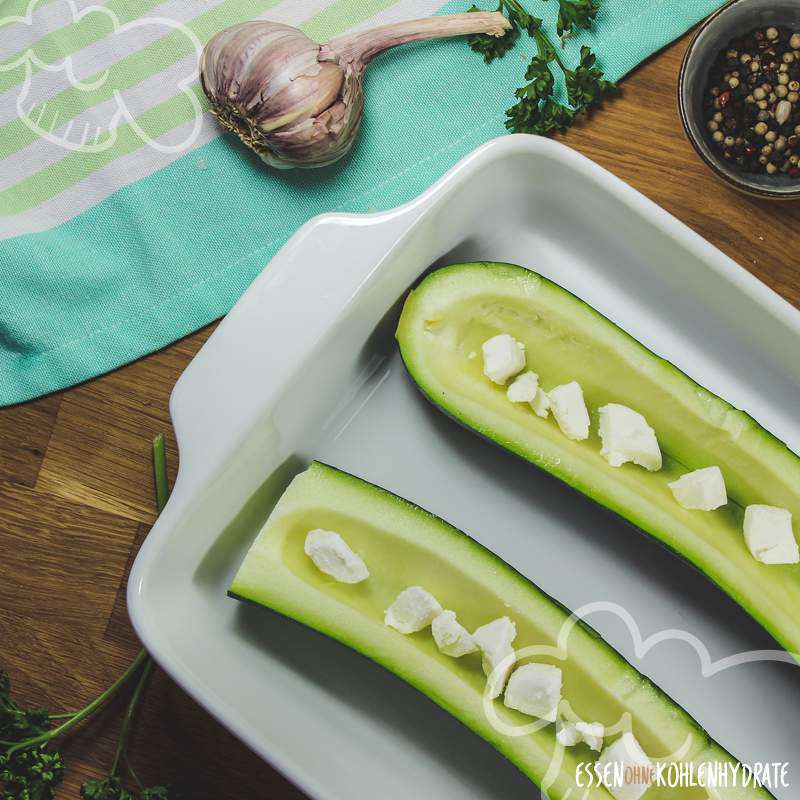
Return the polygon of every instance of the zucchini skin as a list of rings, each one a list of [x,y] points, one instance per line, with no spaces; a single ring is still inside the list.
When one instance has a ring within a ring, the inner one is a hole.
[[[488,737],[472,727],[467,716],[461,714],[459,708],[446,698],[426,690],[425,677],[382,658],[368,647],[363,647],[316,613],[288,613],[280,607],[280,603],[248,596],[247,590],[236,590],[236,578],[227,593],[232,598],[249,605],[258,605],[312,629],[354,650],[421,691],[424,695],[482,737],[536,784],[536,779],[515,754],[514,750],[504,747],[504,736]],[[515,582],[536,597],[536,602],[551,605],[566,619],[573,616],[569,609],[537,586],[507,562],[467,534],[436,515],[375,484],[315,460],[309,468],[327,473],[362,488],[364,492],[374,493],[383,502],[391,502],[437,525],[446,546],[448,537],[457,539],[456,549],[467,548],[485,563],[487,574],[498,576],[498,580]],[[729,752],[711,739],[701,725],[653,681],[640,673],[590,625],[582,619],[573,617],[583,633],[592,638],[596,647],[615,662],[621,673],[631,674],[648,686],[657,702],[670,715],[680,716],[687,728],[705,744],[714,748],[717,756],[737,761]],[[751,800],[774,800],[773,795],[763,788],[747,794]],[[263,577],[265,585],[269,580],[269,573],[264,571]],[[397,642],[402,644],[404,637],[397,633]],[[556,800],[563,796],[558,792],[551,796]],[[267,531],[269,524],[268,520],[262,533]]]
[[[551,291],[556,290],[584,313],[591,315],[599,325],[606,326],[638,347],[672,379],[686,384],[686,388],[703,394],[736,414],[764,439],[775,453],[775,461],[788,458],[794,471],[800,470],[800,458],[788,445],[762,426],[750,415],[712,393],[668,360],[656,354],[578,296],[539,274],[520,266],[498,262],[477,262],[445,266],[426,274],[407,296],[395,334],[405,369],[423,395],[440,411],[463,427],[554,476],[574,490],[596,502],[641,534],[647,536],[691,566],[732,599],[763,627],[773,640],[800,663],[800,612],[795,616],[792,625],[781,624],[747,598],[739,595],[734,587],[717,577],[702,563],[668,541],[662,530],[645,519],[634,519],[619,502],[606,502],[593,491],[591,486],[570,480],[562,470],[546,460],[533,457],[524,445],[497,434],[485,425],[477,424],[466,412],[462,412],[448,396],[446,391],[431,384],[417,360],[415,349],[420,345],[412,340],[411,323],[407,321],[415,313],[411,308],[420,295],[425,293],[438,276],[459,271],[479,270],[512,272],[529,275]],[[800,586],[800,566],[798,572],[796,591]],[[750,576],[743,576],[742,584],[746,584]],[[580,382],[580,373],[573,377]],[[769,502],[766,498],[757,502]]]

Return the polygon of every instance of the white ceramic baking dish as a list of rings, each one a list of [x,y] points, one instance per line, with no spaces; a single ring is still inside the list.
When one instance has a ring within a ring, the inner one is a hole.
[[[573,291],[697,380],[748,411],[797,450],[800,446],[797,401],[800,384],[800,314],[756,279],[667,213],[601,168],[562,145],[537,137],[511,136],[490,142],[471,154],[419,198],[393,211],[365,215],[325,214],[303,226],[257,278],[177,382],[170,405],[182,457],[172,497],[135,561],[127,599],[136,631],[160,664],[218,719],[314,797],[323,800],[405,800],[409,797],[511,800],[531,796],[531,785],[493,750],[400,680],[340,645],[262,609],[244,606],[226,596],[228,582],[281,489],[311,458],[318,458],[385,486],[463,528],[571,608],[604,600],[629,610],[643,637],[673,630],[649,648],[613,612],[594,613],[589,622],[694,715],[712,735],[744,761],[793,759],[800,736],[800,682],[796,667],[770,660],[720,671],[700,659],[683,630],[703,643],[711,660],[775,646],[745,613],[677,558],[545,474],[458,427],[425,402],[403,370],[392,335],[405,291],[431,266],[484,259],[529,265]]]

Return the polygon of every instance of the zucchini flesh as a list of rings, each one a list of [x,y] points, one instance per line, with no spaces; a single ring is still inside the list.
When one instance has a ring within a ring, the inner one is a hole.
[[[424,693],[500,751],[553,799],[612,800],[605,787],[577,789],[575,768],[598,757],[584,745],[565,749],[558,764],[554,725],[517,737],[500,731],[489,722],[482,703],[486,680],[477,654],[455,659],[439,653],[429,628],[407,637],[384,625],[383,613],[399,592],[411,585],[423,585],[470,630],[505,614],[517,624],[515,647],[555,648],[570,613],[484,547],[439,518],[386,491],[326,465],[316,462],[294,479],[270,515],[230,586],[231,596],[263,605],[329,635],[374,660]],[[613,726],[630,713],[632,731],[652,759],[685,750],[681,762],[734,762],[733,758],[712,741],[694,720],[583,623],[572,626],[563,652],[526,659],[556,664],[563,670],[563,694],[579,717]],[[317,527],[338,531],[367,564],[371,577],[357,585],[341,584],[317,570],[302,548],[307,532]],[[694,787],[680,789],[652,786],[644,800],[707,800],[706,790]],[[772,796],[765,789],[741,788],[719,789],[721,800],[763,800]],[[533,720],[494,701],[492,708],[506,725],[526,725]]]
[[[552,474],[618,514],[692,563],[754,617],[781,644],[800,661],[800,565],[764,565],[755,560],[746,546],[742,530],[743,508],[756,502],[786,508],[800,521],[800,458],[745,413],[700,386],[671,363],[659,357],[575,295],[536,273],[514,265],[483,262],[444,267],[427,276],[406,300],[396,334],[405,366],[425,396],[456,420]],[[551,418],[538,418],[527,405],[508,402],[504,388],[491,383],[482,373],[481,343],[500,332],[508,333],[526,345],[527,368],[537,372],[544,390],[575,379],[581,384],[592,421],[590,439],[578,442],[567,440]],[[612,401],[641,412],[656,431],[665,461],[662,470],[652,473],[631,463],[612,468],[600,454],[596,409]],[[725,475],[729,504],[712,512],[683,510],[666,485],[688,471],[718,464]]]

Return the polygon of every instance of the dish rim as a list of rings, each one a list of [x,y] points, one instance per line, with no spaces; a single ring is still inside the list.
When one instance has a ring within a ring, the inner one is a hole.
[[[222,696],[208,692],[186,669],[177,650],[152,626],[144,586],[149,571],[182,514],[190,506],[192,498],[203,489],[213,470],[197,468],[198,451],[191,441],[190,405],[195,402],[191,378],[220,358],[217,345],[231,336],[239,318],[250,314],[265,293],[279,293],[281,288],[270,281],[270,266],[279,260],[283,266],[289,256],[303,251],[305,236],[322,226],[333,225],[356,230],[365,226],[385,229],[385,250],[371,270],[378,270],[388,254],[402,248],[421,218],[437,209],[473,175],[494,162],[521,156],[559,161],[625,204],[630,210],[694,253],[715,273],[745,293],[750,300],[800,334],[800,312],[787,301],[667,211],[599,165],[565,145],[542,137],[517,134],[491,140],[463,158],[433,185],[409,202],[390,210],[368,214],[325,213],[313,218],[299,229],[248,288],[226,318],[194,358],[174,387],[169,405],[182,459],[171,499],[146,538],[131,569],[127,593],[129,613],[137,635],[154,658],[191,697],[251,749],[312,797],[326,798],[325,789],[309,776],[298,761],[258,740],[257,732],[237,719]],[[231,425],[229,434],[246,429],[251,420],[240,418],[223,424]],[[205,457],[213,461],[213,449]],[[350,303],[363,285],[357,286]]]

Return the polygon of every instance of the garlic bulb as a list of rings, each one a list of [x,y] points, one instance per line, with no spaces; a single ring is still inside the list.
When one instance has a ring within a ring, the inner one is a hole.
[[[204,48],[200,69],[202,85],[211,105],[211,109],[223,127],[234,133],[267,163],[276,167],[319,167],[333,163],[348,152],[358,132],[363,112],[363,77],[366,66],[372,58],[389,48],[412,41],[479,33],[500,36],[510,28],[508,20],[498,12],[474,12],[435,17],[388,25],[335,38],[321,45],[313,41],[298,29],[282,24],[259,20],[235,25],[216,34]]]

